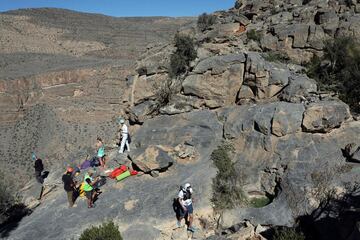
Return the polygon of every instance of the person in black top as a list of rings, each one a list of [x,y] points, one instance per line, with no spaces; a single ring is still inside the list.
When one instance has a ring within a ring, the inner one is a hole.
[[[66,173],[62,176],[62,180],[64,184],[64,189],[67,193],[68,203],[69,201],[69,207],[73,207],[74,205],[74,193],[76,190],[76,183],[74,182],[72,174],[74,170],[70,167],[68,167]]]
[[[42,176],[42,172],[44,169],[44,167],[41,159],[40,158],[36,158],[34,166],[35,172],[35,176],[38,183],[43,184],[44,182],[44,180]]]

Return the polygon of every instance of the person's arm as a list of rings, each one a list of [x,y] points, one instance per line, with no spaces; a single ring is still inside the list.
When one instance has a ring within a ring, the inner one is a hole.
[[[186,211],[187,209],[183,203],[183,194],[181,194],[181,191],[178,196],[178,201],[183,210]]]

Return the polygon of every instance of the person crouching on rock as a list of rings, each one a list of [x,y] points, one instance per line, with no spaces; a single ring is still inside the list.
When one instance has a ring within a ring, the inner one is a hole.
[[[93,208],[94,206],[94,200],[96,196],[96,195],[100,192],[96,191],[96,187],[95,187],[98,181],[97,179],[94,181],[93,182],[92,176],[92,172],[90,172],[85,176],[84,181],[84,185],[83,190],[84,188],[85,195],[88,201],[88,208]]]
[[[65,174],[62,176],[62,180],[64,184],[64,190],[66,191],[69,204],[69,206],[70,208],[74,206],[74,201],[76,189],[76,182],[74,182],[73,177],[73,173],[74,169],[70,167],[68,167]]]
[[[99,137],[97,137],[96,147],[97,153],[97,157],[99,161],[101,167],[104,167],[105,165],[105,147],[103,142],[101,138]]]

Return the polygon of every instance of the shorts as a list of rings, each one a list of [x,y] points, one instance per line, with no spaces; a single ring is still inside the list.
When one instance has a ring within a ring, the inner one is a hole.
[[[186,205],[187,210],[186,213],[191,214],[193,214],[193,205],[191,204],[187,206]]]
[[[180,205],[177,212],[177,216],[181,217],[185,217],[188,214],[193,214],[193,205],[191,204],[188,206],[184,206],[186,207],[186,211],[185,212],[181,206]]]
[[[90,201],[92,199],[93,191],[93,190],[89,191],[85,191],[85,195]]]

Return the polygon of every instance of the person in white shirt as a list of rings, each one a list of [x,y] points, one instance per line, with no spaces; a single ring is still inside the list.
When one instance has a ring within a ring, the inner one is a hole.
[[[125,144],[126,146],[127,151],[130,151],[129,142],[128,140],[129,134],[127,125],[125,123],[125,119],[121,118],[119,121],[119,122],[121,125],[121,142],[120,146],[119,153],[123,153],[124,152]]]
[[[179,211],[177,215],[177,219],[178,221],[177,223],[178,227],[181,227],[181,221],[182,219],[187,217],[187,220],[188,226],[187,230],[193,232],[195,231],[195,229],[192,225],[193,221],[193,211],[192,196],[193,190],[191,187],[190,183],[186,183],[180,190],[178,194],[178,198],[179,206],[180,206]]]

